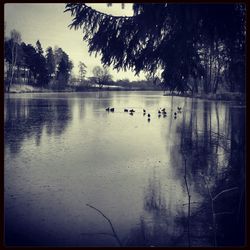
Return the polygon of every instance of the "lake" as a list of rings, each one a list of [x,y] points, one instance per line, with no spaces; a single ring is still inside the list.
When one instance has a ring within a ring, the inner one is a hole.
[[[232,102],[219,102],[179,97],[163,96],[163,92],[131,92],[115,92],[11,94],[5,95],[4,117],[5,155],[4,178],[5,244],[11,246],[118,246],[119,242],[113,234],[109,219],[122,245],[131,246],[227,246],[244,244],[245,182],[245,107]],[[167,116],[158,117],[159,108],[166,108]],[[133,116],[123,110],[126,108],[135,110]],[[115,112],[106,112],[105,107],[115,107]],[[143,109],[152,116],[150,120],[143,113]],[[178,106],[182,108],[181,112],[177,112]]]

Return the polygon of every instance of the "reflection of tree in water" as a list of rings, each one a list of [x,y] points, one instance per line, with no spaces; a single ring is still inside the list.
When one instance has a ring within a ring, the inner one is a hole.
[[[144,202],[144,209],[149,212],[156,213],[166,212],[166,201],[162,194],[161,184],[160,180],[157,179],[155,171],[155,169],[154,167],[153,176],[152,178],[149,178],[149,183],[147,189],[146,191],[145,189]]]
[[[192,206],[193,211],[191,220],[193,235],[201,235],[201,232],[211,232],[209,237],[213,245],[212,235],[213,231],[212,229],[216,228],[216,237],[218,245],[239,245],[243,244],[244,238],[244,195],[245,189],[244,172],[245,150],[245,120],[243,111],[227,106],[225,107],[229,113],[223,127],[221,127],[217,103],[213,110],[211,102],[204,102],[203,113],[203,118],[199,120],[197,109],[197,102],[195,99],[191,105],[191,114],[186,114],[184,110],[182,125],[176,130],[180,135],[181,140],[180,145],[180,151],[182,158],[187,160],[187,171],[189,183],[192,183],[194,190],[204,197],[204,203],[197,207]],[[214,203],[216,215],[216,225],[212,224],[211,201],[208,191],[201,175],[201,173],[205,176],[213,197],[217,194],[224,190],[234,187],[239,188],[229,192],[223,193]],[[196,236],[193,241],[199,241]],[[177,174],[183,176],[182,171]],[[226,125],[231,129],[226,129]],[[179,167],[174,170],[178,171]]]
[[[92,108],[94,112],[92,113],[96,116],[105,115],[106,113],[104,111],[105,108],[112,106],[113,101],[112,94],[109,92],[105,92],[99,91],[101,92],[96,92],[93,97],[95,98],[95,101],[90,103],[94,106]]]
[[[181,124],[177,128],[177,137],[173,138],[175,141],[171,147],[170,160],[176,178],[181,181],[183,189],[185,191],[184,170],[184,159],[186,159],[187,167],[187,179],[191,194],[190,238],[191,242],[191,246],[211,246],[215,244],[219,246],[244,245],[245,209],[245,119],[244,110],[230,106],[208,102],[200,102],[195,99],[191,103],[190,108],[186,102],[183,112],[183,119]],[[187,200],[183,200],[184,205],[182,210],[177,213],[174,219],[168,207],[171,204],[166,204],[167,193],[162,191],[162,187],[160,181],[156,176],[154,171],[153,177],[149,179],[148,185],[144,197],[144,209],[148,214],[145,216],[141,216],[138,226],[131,231],[129,238],[128,245],[180,246],[187,246],[188,239],[187,228]],[[218,195],[213,201],[215,221],[213,221],[212,205],[211,196],[214,198]],[[195,200],[195,197],[201,197],[201,200]],[[171,203],[171,199],[167,199],[167,203]]]
[[[171,213],[171,209],[166,202],[165,195],[167,195],[162,189],[162,185],[159,177],[157,177],[155,169],[154,168],[153,176],[149,178],[148,185],[144,192],[144,215],[141,216],[137,225],[137,226],[132,229],[129,235],[127,243],[128,246],[177,246],[183,243],[183,238],[185,238],[185,234],[183,224],[185,221],[183,220],[184,216],[181,210],[175,211],[177,215],[175,218]]]
[[[67,99],[54,99],[50,100],[42,99],[12,99],[8,98],[5,103],[6,120],[4,124],[5,128],[5,146],[9,147],[11,153],[15,154],[19,152],[23,141],[28,138],[34,137],[37,145],[39,145],[42,134],[43,129],[46,125],[46,130],[49,135],[59,135],[63,133],[67,127],[68,121],[72,118],[70,109],[69,104]]]

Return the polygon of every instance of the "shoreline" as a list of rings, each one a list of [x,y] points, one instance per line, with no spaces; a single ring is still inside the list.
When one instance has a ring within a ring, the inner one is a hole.
[[[165,93],[162,95],[167,96],[172,96],[194,98],[205,100],[218,101],[235,101],[244,104],[246,103],[246,94],[242,93],[234,92],[235,93],[230,92],[226,92],[224,93],[210,94],[204,95],[206,94],[193,94],[195,95],[187,94],[180,94],[182,95],[176,94]]]
[[[119,91],[117,92],[123,91],[127,92],[128,91],[132,92],[137,91],[162,91],[162,95],[165,96],[169,96],[184,97],[201,99],[205,100],[218,101],[234,101],[242,103],[240,104],[245,104],[246,102],[246,94],[237,92],[231,93],[233,92],[229,92],[212,94],[211,93],[206,95],[204,94],[195,94],[193,95],[188,93],[180,94],[167,92],[169,93],[167,93],[160,89],[142,89],[136,88],[132,89],[126,88],[120,89],[122,88],[104,88],[100,89],[88,87],[81,88],[73,87],[69,87],[65,89],[59,90],[55,90],[48,88],[39,88],[27,85],[15,85],[11,87],[10,92],[4,92],[5,95],[11,94],[15,94],[38,93],[73,93],[96,92],[108,92]]]

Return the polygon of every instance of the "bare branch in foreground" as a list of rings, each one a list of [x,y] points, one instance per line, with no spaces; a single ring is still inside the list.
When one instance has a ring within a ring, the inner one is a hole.
[[[115,231],[115,230],[110,219],[101,211],[93,206],[89,204],[86,204],[86,205],[95,210],[103,216],[108,222],[109,223],[112,230],[113,234],[108,234],[111,235],[117,240],[117,241],[120,247],[121,245],[122,247],[122,243],[117,234]]]

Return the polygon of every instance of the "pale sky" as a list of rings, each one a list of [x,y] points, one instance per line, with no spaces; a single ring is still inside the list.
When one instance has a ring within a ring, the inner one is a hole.
[[[71,23],[72,19],[69,12],[64,13],[65,8],[65,4],[35,3],[23,3],[15,4],[9,3],[4,5],[5,36],[9,36],[11,30],[15,29],[21,33],[22,41],[27,44],[31,43],[34,47],[37,40],[41,42],[44,52],[49,45],[53,48],[56,46],[60,47],[68,54],[74,65],[73,73],[78,76],[78,65],[79,61],[83,61],[87,66],[87,76],[92,76],[92,70],[94,66],[99,65],[101,66],[100,57],[89,56],[87,44],[82,38],[82,30],[70,30],[68,26]],[[107,7],[105,3],[88,4],[88,5],[99,11],[114,15],[133,16],[132,4],[126,3],[123,10],[120,3],[115,4],[111,7]],[[135,77],[133,71],[128,71],[126,72],[113,70],[110,68],[109,70],[115,80],[127,78],[131,80],[144,80],[144,74],[140,74],[140,77]]]

